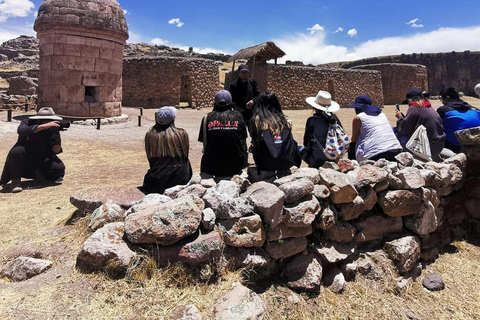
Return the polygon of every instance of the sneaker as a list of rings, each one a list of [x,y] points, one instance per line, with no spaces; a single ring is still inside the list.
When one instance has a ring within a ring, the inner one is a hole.
[[[6,193],[10,192],[10,189],[8,184],[2,184],[2,192]]]
[[[12,180],[12,188],[11,192],[14,193],[18,193],[23,191],[22,187],[21,186],[21,180],[19,179],[14,179],[16,180]]]
[[[62,184],[63,182],[63,177],[64,176],[60,177],[53,182],[56,184]]]

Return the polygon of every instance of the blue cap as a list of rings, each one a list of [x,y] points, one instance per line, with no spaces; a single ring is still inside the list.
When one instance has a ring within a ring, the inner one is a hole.
[[[355,102],[354,104],[350,104],[349,107],[353,108],[357,108],[368,114],[376,113],[380,113],[382,112],[381,108],[372,105],[372,99],[367,95],[360,95],[355,98]]]
[[[177,113],[177,109],[175,107],[171,107],[167,106],[168,107],[163,107],[158,110],[155,115],[156,122],[161,125],[167,125],[174,121]]]
[[[215,105],[220,106],[228,106],[232,101],[232,97],[229,91],[225,90],[221,90],[217,92],[215,96]]]
[[[249,69],[248,65],[240,65],[238,68],[238,70],[239,72],[244,71],[249,71]]]

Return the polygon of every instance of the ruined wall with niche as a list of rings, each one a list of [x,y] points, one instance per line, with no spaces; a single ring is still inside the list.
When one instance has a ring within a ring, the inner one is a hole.
[[[154,108],[164,106],[179,106],[181,97],[186,98],[192,108],[212,108],[215,94],[220,89],[219,72],[217,62],[205,59],[193,58],[159,57],[143,58],[126,58],[124,61],[123,80],[124,84],[123,89],[123,105],[134,107]]]
[[[381,72],[383,89],[384,102],[386,105],[399,103],[404,100],[407,92],[412,88],[418,88],[423,91],[428,90],[427,69],[425,66],[413,64],[390,64],[386,63],[384,64],[372,64],[352,67],[351,69],[358,70],[376,70]]]

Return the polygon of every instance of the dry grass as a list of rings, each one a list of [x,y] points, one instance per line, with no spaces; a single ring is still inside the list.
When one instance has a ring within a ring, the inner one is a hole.
[[[39,189],[31,188],[19,194],[0,194],[0,256],[3,264],[13,251],[32,247],[54,262],[53,269],[24,283],[10,283],[0,280],[0,316],[6,319],[46,319],[57,318],[96,319],[156,319],[167,316],[175,306],[192,303],[196,305],[206,319],[210,319],[213,302],[228,291],[234,281],[242,281],[258,291],[267,305],[267,319],[405,319],[404,308],[413,311],[422,319],[480,319],[480,291],[478,262],[480,258],[480,249],[475,245],[465,242],[456,243],[458,253],[443,255],[422,274],[433,271],[441,275],[446,283],[445,291],[433,293],[425,291],[421,285],[422,276],[403,293],[396,292],[393,280],[372,284],[371,280],[359,278],[356,283],[347,283],[344,294],[338,296],[325,289],[317,296],[298,294],[301,301],[298,305],[287,302],[287,297],[292,293],[274,277],[270,278],[260,271],[240,271],[227,273],[218,281],[206,283],[204,279],[214,280],[215,265],[198,269],[170,268],[155,271],[151,260],[141,257],[123,280],[115,281],[102,274],[84,275],[75,270],[76,253],[90,233],[87,229],[88,217],[67,223],[76,210],[69,202],[69,195],[90,185],[107,186],[139,186],[148,167],[142,145],[143,136],[153,121],[153,110],[146,110],[144,126],[138,129],[135,121],[123,125],[105,126],[99,132],[92,127],[74,126],[63,135],[65,153],[61,155],[68,169],[64,185]],[[199,123],[206,110],[180,110],[176,124],[189,132],[191,141],[191,159],[194,170],[198,172],[201,154],[201,144],[195,141],[198,135]],[[16,124],[0,122],[0,163],[3,164],[8,151],[16,139]],[[306,120],[312,111],[286,111],[293,121],[295,138],[301,143]],[[353,110],[344,109],[338,115],[349,133]],[[386,106],[385,111],[393,123],[393,106]],[[136,116],[138,111],[126,108],[127,113]],[[478,99],[468,98],[478,106]],[[5,119],[5,113],[0,113],[0,119]]]

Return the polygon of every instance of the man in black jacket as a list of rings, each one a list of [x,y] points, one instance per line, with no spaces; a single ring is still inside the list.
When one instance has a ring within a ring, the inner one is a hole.
[[[56,155],[62,152],[60,135],[59,130],[61,117],[56,116],[52,108],[41,108],[37,115],[24,120],[20,124],[17,130],[19,137],[17,142],[8,154],[0,181],[3,187],[3,191],[9,191],[17,193],[22,191],[21,182],[21,177],[60,183],[63,179],[65,168],[63,163]],[[11,189],[6,185],[12,180]]]

